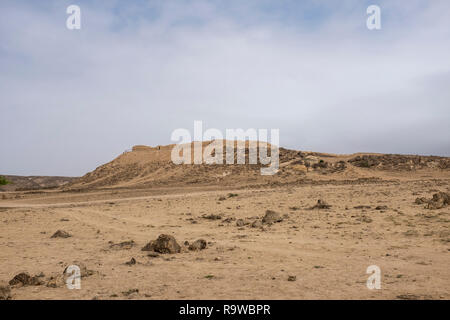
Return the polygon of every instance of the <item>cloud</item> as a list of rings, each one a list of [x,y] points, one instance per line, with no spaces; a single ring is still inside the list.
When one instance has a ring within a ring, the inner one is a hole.
[[[446,1],[410,1],[407,5],[399,1],[379,1],[382,12],[382,30],[369,32],[365,25],[367,2],[343,1],[338,4],[328,1],[265,1],[130,1],[125,5],[119,1],[79,1],[82,12],[82,30],[69,32],[65,27],[67,1],[48,2],[44,5],[28,2],[7,1],[0,4],[0,69],[1,118],[0,145],[3,154],[0,169],[5,174],[80,175],[111,159],[134,144],[156,145],[170,143],[170,133],[178,127],[192,128],[194,120],[203,120],[206,127],[227,128],[280,128],[280,143],[286,147],[341,153],[363,151],[450,155],[450,100],[449,21],[445,15],[450,6]]]

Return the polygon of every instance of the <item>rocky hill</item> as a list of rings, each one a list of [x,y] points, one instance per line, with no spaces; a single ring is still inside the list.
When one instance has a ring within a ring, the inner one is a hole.
[[[73,177],[47,176],[28,176],[6,175],[0,175],[6,178],[10,182],[9,184],[0,186],[0,191],[23,191],[28,190],[49,189],[53,189],[61,187],[77,179]]]
[[[174,145],[160,146],[156,147],[136,146],[130,151],[122,154],[112,161],[101,166],[65,186],[66,190],[116,187],[133,188],[197,185],[221,185],[226,186],[298,183],[331,179],[338,180],[371,179],[379,179],[394,176],[399,172],[415,173],[449,171],[450,167],[450,158],[431,156],[378,154],[361,153],[349,155],[340,155],[303,151],[290,150],[283,148],[279,148],[279,170],[274,176],[263,176],[260,171],[262,163],[248,164],[248,156],[251,151],[247,143],[245,148],[246,164],[242,165],[233,164],[203,164],[199,165],[191,164],[176,165],[171,160],[171,153]],[[211,142],[203,142],[204,148]],[[224,158],[226,151],[224,147]],[[236,150],[234,156],[236,160]]]

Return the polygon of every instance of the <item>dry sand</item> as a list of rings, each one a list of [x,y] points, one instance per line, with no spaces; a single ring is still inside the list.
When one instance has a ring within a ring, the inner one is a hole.
[[[320,168],[294,171],[300,165],[287,158],[283,170],[270,182],[250,179],[252,171],[235,175],[223,175],[224,183],[212,183],[207,179],[212,173],[208,171],[202,173],[206,183],[183,184],[182,179],[172,184],[157,183],[149,188],[150,176],[128,176],[99,188],[98,180],[78,181],[66,189],[37,192],[6,192],[0,201],[0,281],[8,281],[21,272],[38,275],[40,285],[11,286],[11,299],[450,299],[450,206],[427,210],[424,204],[415,204],[416,197],[430,198],[439,191],[449,192],[450,169],[429,167],[406,170],[401,168],[385,170],[379,165],[375,168],[362,168],[347,162],[356,156],[323,157],[327,162],[347,161],[345,170],[327,173]],[[172,235],[181,247],[181,253],[159,254],[140,250],[150,241],[162,234]],[[81,290],[68,290],[60,278],[65,267],[75,261],[90,270],[91,274],[81,277]],[[366,268],[375,264],[381,268],[381,290],[368,290]],[[281,222],[261,223],[266,210],[273,210],[283,218]],[[192,252],[184,242],[191,243],[199,239],[207,240],[207,248]],[[320,198],[332,206],[327,209],[310,209]],[[66,231],[71,237],[51,238],[57,230]],[[231,170],[222,167],[213,170]]]

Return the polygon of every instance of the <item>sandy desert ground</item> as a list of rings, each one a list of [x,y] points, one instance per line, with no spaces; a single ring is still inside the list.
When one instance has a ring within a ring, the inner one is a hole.
[[[292,157],[281,154],[281,171],[277,176],[260,178],[247,167],[236,173],[227,166],[211,169],[183,169],[183,176],[168,174],[173,168],[160,156],[166,167],[144,152],[134,150],[103,166],[66,187],[54,190],[3,192],[0,197],[0,280],[11,299],[450,299],[450,207],[447,200],[434,207],[416,198],[430,199],[439,192],[450,193],[449,158],[412,160],[392,162],[393,157],[383,156],[382,161],[359,165],[354,160],[358,155],[342,156],[319,154],[292,153]],[[167,254],[141,249],[162,234],[173,236],[181,248],[179,253]],[[82,266],[81,290],[66,288],[63,275],[65,267],[71,264]],[[381,290],[368,290],[366,268],[375,264],[381,268]],[[206,249],[189,247],[198,239],[206,240]],[[7,283],[22,272],[30,275],[18,277],[8,287]],[[124,165],[128,173],[114,176]],[[314,207],[320,199],[330,206]],[[134,157],[140,161],[124,161],[123,157]],[[344,168],[336,169],[338,161],[345,162]],[[62,230],[62,237],[51,237],[58,230]],[[200,179],[199,183],[189,183],[190,178]],[[142,164],[142,159],[151,159],[151,164]],[[318,163],[314,168],[307,161]]]

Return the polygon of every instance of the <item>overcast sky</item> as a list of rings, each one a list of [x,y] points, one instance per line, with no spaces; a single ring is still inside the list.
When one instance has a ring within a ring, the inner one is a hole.
[[[450,155],[450,0],[364,1],[233,0],[229,1],[189,1],[171,0],[149,1],[35,1],[1,0],[0,5],[0,173],[26,175],[81,175],[112,159],[135,144],[156,145],[169,144],[172,131],[177,128],[193,129],[193,120],[202,120],[206,128],[279,128],[281,147],[337,153],[369,152]],[[366,7],[374,3],[381,7],[382,29],[369,31],[366,26]],[[66,9],[72,3],[81,7],[81,30],[68,30]]]

